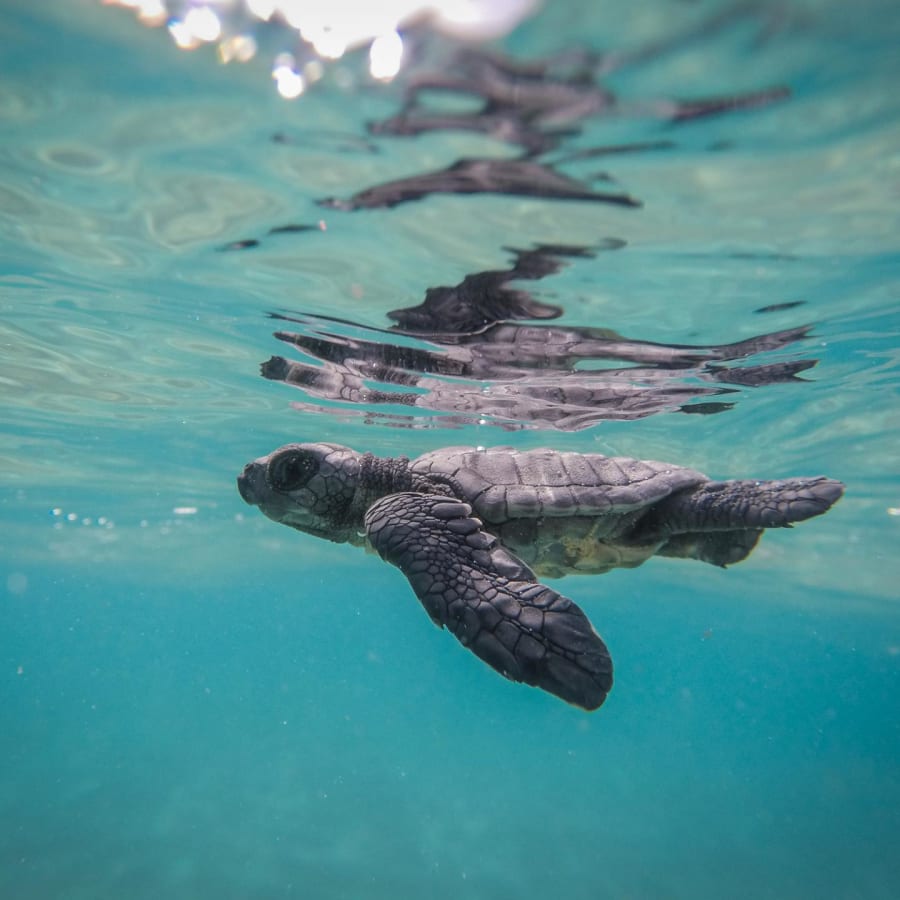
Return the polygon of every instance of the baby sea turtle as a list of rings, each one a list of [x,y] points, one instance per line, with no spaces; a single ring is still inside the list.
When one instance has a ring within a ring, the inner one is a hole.
[[[725,567],[748,556],[765,528],[782,527],[826,512],[844,492],[842,483],[823,477],[762,481],[749,480],[713,481],[696,471],[668,463],[539,449],[451,447],[427,453],[411,461],[407,457],[382,458],[332,443],[288,444],[248,464],[237,479],[241,497],[275,521],[328,540],[369,546],[402,571],[432,619],[505,677],[539,687],[590,711],[601,706],[612,686],[612,663],[606,647],[579,606],[537,580],[537,576],[557,577],[571,573],[601,573],[615,567],[634,567],[654,555],[696,559]]]

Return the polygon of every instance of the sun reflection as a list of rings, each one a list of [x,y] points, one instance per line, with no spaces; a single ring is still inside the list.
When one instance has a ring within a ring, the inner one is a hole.
[[[257,18],[263,21],[268,21],[274,14],[278,4],[273,0],[245,0],[245,4],[249,12]]]
[[[169,13],[163,0],[101,0],[106,5],[118,5],[135,10],[140,21],[149,26],[160,26],[166,24],[169,17]]]
[[[395,30],[379,36],[372,42],[370,49],[370,72],[373,77],[380,80],[389,80],[395,77],[400,69],[403,51],[403,43],[399,34]]]
[[[199,42],[182,20],[174,19],[168,22],[168,29],[176,45],[181,49],[192,49],[199,46]]]
[[[222,33],[222,28],[220,20],[214,10],[207,6],[197,6],[190,9],[182,19],[174,18],[169,21],[168,28],[177,46],[183,49],[192,49],[203,43],[208,43],[218,40]]]
[[[222,30],[220,20],[214,11],[209,6],[200,6],[189,9],[184,19],[184,24],[197,39],[204,42],[211,42],[216,40],[220,37]]]
[[[281,96],[287,99],[293,99],[299,96],[305,89],[305,83],[303,77],[296,71],[294,57],[288,53],[281,53],[276,59],[272,72],[272,76],[276,83],[277,90]]]
[[[329,24],[322,24],[315,27],[300,27],[300,33],[302,38],[312,45],[317,54],[326,59],[338,59],[343,56],[347,49],[347,41],[340,30]]]
[[[390,81],[399,73],[403,56],[402,26],[408,22],[427,20],[434,28],[471,39],[493,39],[509,31],[536,8],[538,0],[434,0],[428,4],[415,0],[237,0],[99,0],[106,5],[116,5],[133,10],[144,25],[166,27],[180,49],[192,49],[215,42],[221,63],[250,61],[259,50],[254,32],[260,22],[271,22],[276,31],[280,28],[289,39],[285,48],[297,53],[303,63],[298,65],[292,54],[288,64],[280,53],[271,72],[279,95],[291,100],[324,75],[323,61],[337,60],[352,50],[369,47],[369,74],[377,81]]]
[[[223,39],[218,46],[218,54],[220,59],[224,64],[233,61],[246,62],[253,58],[257,50],[256,40],[250,35],[239,34]]]

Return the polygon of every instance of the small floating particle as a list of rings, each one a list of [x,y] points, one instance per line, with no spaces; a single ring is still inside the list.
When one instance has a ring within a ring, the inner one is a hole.
[[[888,507],[887,510],[887,514],[891,516],[900,516],[900,507]]]
[[[182,506],[173,508],[173,514],[182,516],[187,515],[193,515],[198,512],[198,508],[194,506]]]

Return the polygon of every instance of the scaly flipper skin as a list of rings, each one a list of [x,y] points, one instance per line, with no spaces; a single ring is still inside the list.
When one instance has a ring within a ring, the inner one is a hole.
[[[606,647],[580,608],[567,598],[537,582],[531,570],[484,530],[468,504],[444,496],[407,492],[390,495],[374,503],[365,514],[365,525],[371,544],[382,558],[400,568],[434,622],[448,628],[464,646],[509,679],[537,686],[588,711],[600,707],[612,686],[612,662]]]
[[[843,486],[840,482],[821,476],[819,477],[763,481],[735,480],[721,482],[711,481],[691,489],[677,492],[657,502],[640,523],[638,531],[640,539],[658,536],[786,527],[826,512],[843,494]]]

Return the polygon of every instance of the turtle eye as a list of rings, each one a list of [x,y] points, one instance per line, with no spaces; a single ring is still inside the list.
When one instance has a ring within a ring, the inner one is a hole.
[[[267,472],[267,478],[272,488],[280,492],[290,492],[304,487],[308,482],[319,470],[319,461],[312,455],[302,452],[291,452],[278,456],[270,461]]]

